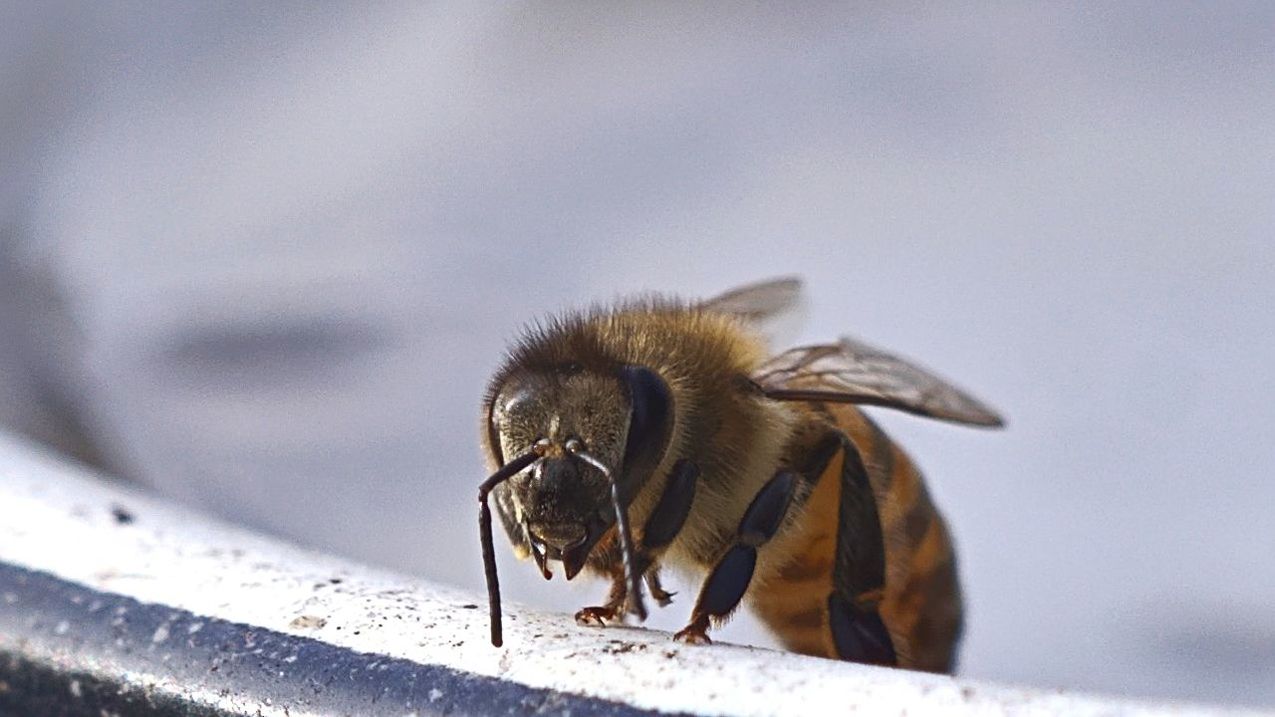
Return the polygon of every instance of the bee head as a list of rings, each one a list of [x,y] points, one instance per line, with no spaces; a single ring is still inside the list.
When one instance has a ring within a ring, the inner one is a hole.
[[[562,561],[568,580],[578,573],[595,544],[608,531],[662,459],[671,433],[671,395],[665,382],[652,369],[625,365],[613,370],[590,370],[573,363],[544,370],[509,373],[491,396],[488,411],[488,446],[498,464],[534,449],[541,458],[496,489],[497,502],[508,529],[527,543],[546,577],[550,574],[543,564],[548,558]],[[617,506],[612,497],[612,480],[616,485]]]

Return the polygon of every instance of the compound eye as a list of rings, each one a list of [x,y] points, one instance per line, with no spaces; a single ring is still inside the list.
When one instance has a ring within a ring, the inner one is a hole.
[[[667,385],[659,375],[651,369],[640,366],[628,366],[621,370],[621,376],[626,386],[631,406],[630,424],[625,446],[624,466],[627,473],[644,478],[658,465],[670,439],[672,424],[672,395]]]

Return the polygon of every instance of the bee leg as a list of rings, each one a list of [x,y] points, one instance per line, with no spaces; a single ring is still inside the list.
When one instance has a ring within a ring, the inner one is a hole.
[[[664,590],[660,582],[658,568],[653,568],[646,573],[645,578],[648,589],[651,595],[660,607],[666,607],[674,601],[672,599],[677,593]]]
[[[689,514],[694,498],[700,470],[696,464],[688,459],[681,459],[672,466],[663,494],[644,525],[637,558],[640,571],[644,574],[649,591],[661,608],[672,603],[673,593],[663,590],[659,580],[656,555],[664,550],[679,534]]]
[[[627,596],[627,585],[623,571],[611,575],[611,584],[606,603],[602,606],[585,607],[576,612],[574,616],[577,624],[584,626],[604,626],[607,622],[615,620],[622,616],[621,612],[626,602]]]
[[[834,644],[841,659],[864,663],[895,665],[897,660],[891,637],[880,616],[877,607],[882,597],[885,580],[885,550],[877,504],[862,458],[851,439],[840,433],[843,455],[836,555],[833,576],[833,590],[828,599],[829,624]]]
[[[635,557],[637,572],[645,575],[647,585],[658,604],[662,607],[671,603],[672,593],[663,590],[659,581],[655,554],[668,546],[681,530],[690,512],[700,471],[695,463],[687,459],[681,459],[675,463],[670,472],[667,484],[659,501],[644,525],[640,545],[636,546]],[[628,588],[622,571],[613,574],[607,601],[603,606],[581,608],[575,615],[577,623],[583,625],[602,625],[620,618],[626,608]]]
[[[740,522],[734,544],[728,548],[709,576],[700,592],[689,624],[674,636],[676,640],[692,643],[709,643],[707,632],[711,620],[723,620],[735,610],[747,591],[756,566],[757,549],[771,539],[782,524],[798,483],[798,475],[788,470],[780,470],[755,496]]]
[[[695,494],[697,482],[700,472],[699,467],[693,462],[687,459],[681,459],[675,463],[670,472],[667,483],[661,498],[644,525],[641,542],[641,550],[648,553],[662,550],[670,544],[681,530],[689,514]]]

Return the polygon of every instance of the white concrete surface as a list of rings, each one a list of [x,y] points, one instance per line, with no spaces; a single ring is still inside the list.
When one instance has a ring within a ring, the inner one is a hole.
[[[494,649],[487,641],[486,611],[478,596],[299,549],[205,518],[134,491],[113,487],[52,456],[37,453],[7,435],[0,435],[0,559],[98,589],[226,620],[304,636],[355,649],[507,679],[530,686],[584,694],[658,710],[730,715],[777,715],[864,712],[871,714],[1065,714],[1070,715],[1241,714],[1234,710],[1115,699],[1060,691],[1013,687],[797,656],[763,649],[723,645],[683,647],[665,633],[635,628],[597,629],[577,627],[569,616],[537,612],[511,602],[506,624],[506,648]],[[158,649],[179,638],[160,628],[151,640]],[[132,520],[122,524],[114,514],[126,510]],[[162,675],[154,682],[164,690]]]
[[[509,3],[475,5],[154,3],[151,7],[69,0],[0,5],[0,420],[46,439],[78,426],[104,463],[180,502],[339,555],[477,591],[483,582],[470,520],[474,486],[483,476],[474,419],[483,384],[518,325],[551,311],[644,289],[703,295],[778,272],[805,275],[812,297],[803,342],[850,332],[930,365],[1008,413],[1008,431],[982,434],[879,412],[888,429],[918,459],[955,532],[970,613],[960,669],[968,677],[1154,697],[1275,706],[1275,400],[1275,31],[1275,4],[1267,0],[959,4],[853,3],[742,6]],[[560,612],[597,599],[605,587],[546,583],[500,548],[508,597]],[[744,617],[726,628],[728,639],[766,645],[769,636]],[[686,615],[674,605],[652,623],[674,628]]]

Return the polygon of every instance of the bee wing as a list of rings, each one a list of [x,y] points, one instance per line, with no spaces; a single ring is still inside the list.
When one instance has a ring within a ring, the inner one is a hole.
[[[924,416],[977,426],[998,427],[1004,425],[1004,420],[996,411],[935,374],[908,361],[851,338],[842,338],[838,344],[817,345],[795,348],[769,359],[751,377],[769,397],[780,400],[827,401],[885,406]]]
[[[731,314],[753,323],[765,322],[795,309],[801,304],[802,282],[798,277],[781,277],[775,279],[758,282],[735,288],[700,303],[698,308],[714,312]]]

